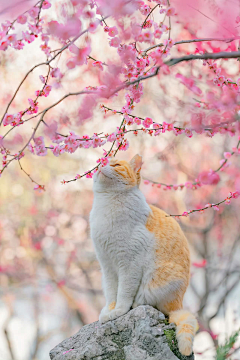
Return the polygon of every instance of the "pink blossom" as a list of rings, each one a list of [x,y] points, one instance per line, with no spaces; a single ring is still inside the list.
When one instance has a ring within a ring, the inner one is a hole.
[[[163,33],[161,29],[157,28],[154,32],[154,37],[158,39],[160,39]]]
[[[187,217],[189,215],[188,212],[187,213],[186,211],[182,213],[182,217],[183,216]]]
[[[203,207],[208,208],[212,207],[212,204],[209,203],[207,204]]]
[[[206,184],[215,185],[220,181],[220,177],[219,176],[216,172],[212,171],[206,172],[208,171],[204,171],[199,174],[199,180],[202,184]]]
[[[115,37],[111,39],[109,43],[111,47],[118,47],[120,44],[120,39],[117,37]]]
[[[110,142],[112,142],[116,140],[116,135],[117,134],[113,133],[111,134],[107,137],[107,141]]]
[[[43,41],[47,44],[49,40],[49,36],[45,35],[47,34],[42,34],[41,37],[42,41]]]
[[[22,34],[23,40],[27,42],[27,43],[31,43],[32,42],[35,40],[35,36],[32,34],[30,34],[27,30],[26,32],[22,32]]]
[[[136,117],[135,117],[134,121],[137,125],[141,125],[141,119],[140,119]]]
[[[81,27],[81,22],[78,18],[73,16],[68,20],[66,24],[61,24],[56,21],[50,21],[48,24],[48,33],[52,35],[60,38],[64,40],[66,40],[73,36],[75,36],[80,33]]]
[[[46,146],[44,144],[44,140],[43,136],[39,136],[39,137],[33,139],[36,146]]]
[[[45,83],[45,79],[41,74],[39,77],[42,83]]]
[[[49,1],[48,0],[44,0],[46,1],[43,1],[42,5],[42,9],[47,9],[51,7],[51,5]]]
[[[94,21],[96,22],[90,22],[88,29],[90,33],[93,33],[95,31],[99,24],[99,21]]]
[[[74,60],[75,59],[72,59],[68,61],[67,64],[66,64],[69,69],[71,69],[75,68],[76,64]]]
[[[55,147],[54,145],[52,149],[53,154],[57,157],[61,154],[65,152],[65,150],[66,150],[64,145],[59,145],[58,143]]]
[[[219,211],[219,207],[216,205],[212,204],[212,208],[213,207],[215,211]]]
[[[87,173],[86,174],[86,178],[92,178],[93,176],[94,175],[90,172],[89,172]]]
[[[38,15],[39,9],[35,7],[34,7],[28,11],[29,15],[34,18],[36,18]]]
[[[238,191],[237,191],[233,193],[230,193],[233,198],[235,199],[239,197],[240,196],[240,192]]]
[[[201,89],[196,86],[193,79],[189,78],[186,77],[181,74],[177,73],[179,74],[176,74],[176,78],[180,79],[182,84],[183,84],[190,90],[195,94],[197,95],[201,95],[202,93]]]
[[[53,78],[57,78],[60,77],[61,73],[59,68],[55,68],[51,70],[51,75]]]
[[[18,40],[13,43],[13,47],[18,50],[19,50],[23,49],[24,45],[24,43],[20,40]]]
[[[170,7],[166,9],[166,15],[168,16],[172,16],[176,14],[175,9],[172,7]]]
[[[118,34],[118,30],[117,30],[116,26],[114,26],[109,28],[108,27],[108,32],[109,36],[114,37]]]
[[[87,19],[91,19],[94,18],[95,14],[94,12],[90,10],[85,10],[87,11],[84,11],[82,15],[83,17],[83,18]]]
[[[142,5],[139,9],[142,15],[146,16],[147,15],[148,15],[151,9],[150,8],[148,5],[144,4],[145,5]]]
[[[146,117],[142,123],[145,128],[149,128],[153,123],[153,120],[151,118],[147,117]]]
[[[127,139],[122,140],[121,142],[119,141],[117,141],[117,145],[119,148],[119,150],[126,151],[129,147],[129,143]]]
[[[25,15],[21,15],[17,18],[17,22],[21,24],[25,24],[27,21],[27,16]]]
[[[31,143],[29,143],[28,146],[29,151],[34,154],[34,149]]]
[[[77,56],[71,60],[77,65],[87,64],[87,57],[90,53],[91,52],[91,48],[89,44],[86,46],[82,48],[78,48],[75,44],[71,44],[73,45],[69,46],[69,50]]]
[[[94,134],[93,136],[92,143],[93,148],[100,147],[102,145],[102,141],[100,137],[98,135]]]
[[[3,125],[6,126],[10,124],[11,124],[14,119],[14,116],[10,114],[5,114],[3,121]]]
[[[46,156],[47,154],[47,149],[43,146],[37,146],[35,147],[36,155],[41,156]]]
[[[34,186],[34,190],[38,190],[36,191],[41,192],[45,190],[44,185],[38,185],[38,184]],[[41,245],[42,244],[38,243],[36,244],[35,245],[36,250],[37,249],[41,249]]]
[[[28,110],[27,109],[27,114],[31,114],[39,112],[38,111],[38,106],[37,106],[38,104],[35,100],[35,103],[32,99],[28,99],[30,106]]]
[[[191,129],[187,129],[186,127],[185,132],[186,136],[190,138],[193,136],[192,131]]]
[[[103,65],[101,61],[94,61],[92,64],[93,66],[99,68],[102,72],[103,70]]]
[[[150,42],[152,39],[153,35],[151,31],[149,30],[147,30],[143,32],[143,41],[148,42]]]
[[[101,159],[100,162],[101,160],[101,164],[104,168],[109,162],[109,159],[106,157],[102,158]]]
[[[8,47],[9,43],[8,41],[3,41],[1,42],[0,40],[0,50],[1,50],[5,51]]]
[[[227,160],[228,159],[231,157],[231,153],[229,152],[224,152],[224,156]]]

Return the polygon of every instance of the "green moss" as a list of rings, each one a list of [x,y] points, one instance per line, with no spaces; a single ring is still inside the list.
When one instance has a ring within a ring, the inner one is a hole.
[[[180,353],[178,348],[178,344],[177,342],[175,329],[168,329],[163,331],[166,337],[168,344],[172,352],[181,360],[187,360],[191,358],[191,356],[185,356]]]

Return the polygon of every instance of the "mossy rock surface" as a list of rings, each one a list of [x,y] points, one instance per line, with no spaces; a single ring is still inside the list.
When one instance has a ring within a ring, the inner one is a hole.
[[[139,306],[117,319],[102,325],[97,322],[87,325],[80,329],[78,333],[65,340],[54,348],[50,353],[51,360],[129,360],[194,360],[194,355],[187,357],[182,356],[178,350],[174,324],[170,324],[163,314],[150,306]]]

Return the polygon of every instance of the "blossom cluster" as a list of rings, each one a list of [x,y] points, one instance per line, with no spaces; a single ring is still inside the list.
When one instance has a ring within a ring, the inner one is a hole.
[[[215,211],[219,211],[219,205],[223,204],[224,202],[226,205],[230,205],[231,201],[231,199],[236,199],[240,196],[240,192],[238,191],[234,191],[236,192],[230,192],[230,194],[225,199],[218,203],[213,204],[207,203],[203,208],[186,211],[185,211],[180,215],[169,215],[172,216],[177,217],[177,218],[181,216],[186,217],[195,212],[204,213],[205,210],[209,208],[213,208]]]
[[[0,50],[6,51],[9,46],[17,50],[22,50],[26,43],[30,43],[34,41],[39,35],[42,31],[41,21],[39,18],[41,10],[45,10],[51,7],[50,1],[46,0],[45,1],[39,2],[33,7],[26,12],[18,16],[13,22],[7,21],[1,24],[0,33]],[[28,28],[21,32],[19,37],[19,31],[14,32],[16,24],[23,25],[27,25]]]
[[[31,43],[38,37],[41,41],[40,49],[46,54],[47,76],[41,75],[42,88],[35,91],[36,99],[28,98],[29,106],[23,110],[13,113],[9,110],[12,101],[26,78],[22,82],[9,104],[1,122],[5,126],[13,127],[0,139],[1,153],[3,157],[3,171],[14,159],[18,160],[25,156],[25,148],[37,156],[46,156],[49,149],[57,157],[65,152],[71,154],[81,148],[90,149],[110,145],[110,150],[102,150],[102,155],[97,161],[95,167],[81,175],[77,174],[75,179],[63,182],[73,181],[84,177],[90,178],[99,166],[107,166],[110,156],[114,156],[119,151],[126,151],[129,147],[128,133],[136,135],[143,133],[156,137],[170,131],[177,136],[183,134],[190,139],[195,134],[212,137],[216,134],[235,136],[240,134],[238,114],[240,110],[238,99],[240,80],[234,80],[225,75],[225,71],[213,60],[206,60],[203,64],[208,66],[210,71],[213,71],[216,77],[213,81],[221,90],[220,95],[213,91],[203,92],[195,77],[183,75],[180,70],[176,72],[175,79],[185,87],[190,94],[202,99],[197,99],[190,109],[188,119],[178,126],[176,121],[156,122],[151,116],[141,117],[133,114],[135,107],[142,99],[144,92],[144,81],[151,76],[168,77],[171,73],[167,59],[176,43],[171,37],[171,21],[177,16],[177,12],[168,0],[153,0],[154,6],[141,0],[131,2],[131,6],[124,0],[117,0],[110,2],[103,0],[92,2],[85,0],[71,0],[72,9],[69,15],[62,5],[63,23],[42,17],[42,10],[50,9],[51,5],[48,0],[40,0],[31,8],[20,15],[14,21],[2,23],[0,34],[0,49],[5,51],[10,47],[20,51],[26,43]],[[121,124],[107,133],[80,136],[70,130],[68,136],[58,132],[56,122],[50,125],[44,119],[49,109],[55,106],[69,96],[85,93],[84,99],[78,110],[78,126],[92,118],[94,110],[99,102],[109,101],[123,89],[126,94],[120,110],[111,109],[103,105],[101,107],[105,113],[109,112],[122,115]],[[63,62],[68,72],[83,65],[88,65],[88,70],[98,77],[98,84],[87,87],[78,93],[67,94],[55,104],[39,112],[39,98],[48,96],[54,89],[59,87],[64,76],[59,67],[52,67],[52,61],[59,58],[64,51],[67,55]],[[229,164],[228,160],[235,154],[240,154],[239,144],[229,152],[225,152],[219,168],[215,171],[203,171],[195,181],[177,185],[148,182],[165,190],[186,188],[195,190],[203,185],[216,185],[221,181],[217,171],[223,171]],[[17,154],[13,154],[4,146],[5,138],[12,129],[42,115],[28,143]],[[97,31],[102,33],[111,49],[119,57],[115,64],[110,61],[104,62],[92,55],[94,42],[91,41]],[[44,134],[53,142],[46,146],[44,137],[36,133],[41,124],[45,125]],[[127,27],[119,20],[119,16],[132,18]],[[61,44],[60,49],[52,49],[52,40]],[[200,44],[197,53],[204,54],[204,48]],[[83,34],[87,34],[83,41],[76,42]],[[115,19],[115,24],[108,22],[108,17]],[[42,189],[42,185],[36,184],[36,189]],[[34,115],[26,119],[26,115]],[[160,44],[155,43],[162,39]]]

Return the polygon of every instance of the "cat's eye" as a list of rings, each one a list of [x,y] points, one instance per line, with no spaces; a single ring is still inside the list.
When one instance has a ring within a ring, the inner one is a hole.
[[[117,163],[117,164],[110,165],[113,167],[120,166],[120,164]]]

